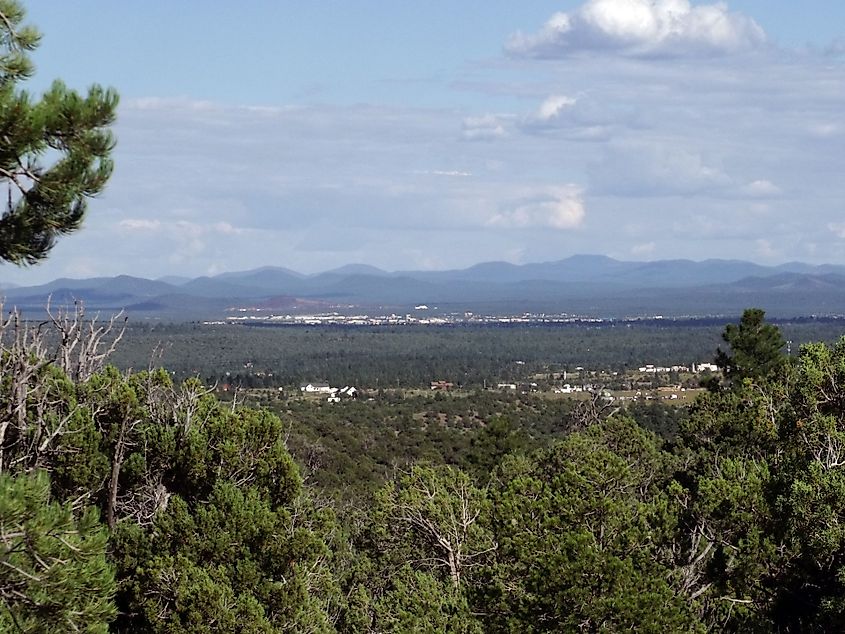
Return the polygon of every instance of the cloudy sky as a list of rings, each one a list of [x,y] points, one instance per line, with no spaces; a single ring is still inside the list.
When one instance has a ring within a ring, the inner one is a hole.
[[[25,270],[2,265],[0,281],[31,284],[61,276],[205,274],[276,264],[311,273],[358,261],[391,270],[456,268],[494,259],[519,263],[556,260],[578,253],[600,253],[622,259],[739,258],[762,262],[845,262],[845,9],[841,0],[737,0],[715,3],[680,0],[535,0],[317,1],[208,1],[27,0],[30,21],[45,33],[30,90],[40,92],[56,77],[81,90],[95,82],[115,87],[121,95],[115,172],[106,193],[92,202],[84,229],[59,243],[48,262]]]

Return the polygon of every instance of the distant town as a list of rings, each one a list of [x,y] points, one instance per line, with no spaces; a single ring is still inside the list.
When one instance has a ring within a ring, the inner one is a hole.
[[[203,325],[243,324],[248,325],[369,326],[412,326],[489,325],[599,325],[652,323],[657,322],[726,324],[735,318],[724,315],[706,315],[666,316],[659,314],[629,316],[618,318],[566,313],[526,312],[518,314],[484,314],[473,312],[437,312],[437,306],[430,309],[424,305],[415,307],[414,313],[399,314],[395,312],[377,315],[358,313],[325,312],[302,314],[285,313],[279,314],[266,309],[254,308],[230,308],[227,312],[234,313],[221,320],[204,320]],[[772,323],[825,322],[845,321],[845,315],[809,315],[787,319],[771,319]]]
[[[276,314],[265,310],[252,308],[238,308],[229,310],[238,314],[229,316],[223,320],[203,321],[207,325],[219,325],[227,323],[237,323],[277,325],[378,326],[429,325],[437,326],[467,324],[477,325],[538,324],[590,324],[651,321],[664,319],[662,315],[639,316],[620,319],[612,319],[564,313],[534,313],[528,312],[511,315],[478,314],[473,312],[441,313],[428,313],[428,307],[424,305],[415,307],[415,313],[374,315],[362,314],[345,314],[338,312],[329,312],[310,314]]]

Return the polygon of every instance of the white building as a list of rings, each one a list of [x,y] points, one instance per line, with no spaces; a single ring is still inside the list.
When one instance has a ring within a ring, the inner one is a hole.
[[[696,373],[708,372],[715,373],[719,372],[719,368],[716,364],[710,363],[702,363],[698,364],[693,364],[692,370]]]
[[[313,383],[302,384],[300,387],[301,392],[308,393],[324,394],[328,394],[332,393],[333,389],[328,383],[317,382]]]

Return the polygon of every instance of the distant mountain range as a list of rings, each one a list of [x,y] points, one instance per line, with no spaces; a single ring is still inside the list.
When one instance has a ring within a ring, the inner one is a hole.
[[[307,275],[277,266],[196,278],[169,276],[155,280],[126,276],[74,279],[62,278],[43,285],[26,287],[0,283],[7,305],[15,305],[28,312],[42,310],[50,296],[54,305],[82,299],[90,310],[111,311],[124,309],[137,318],[192,319],[221,318],[238,309],[297,312],[354,311],[411,311],[420,303],[440,312],[470,311],[511,314],[525,312],[569,313],[605,317],[648,315],[684,316],[735,315],[748,306],[760,306],[774,316],[845,314],[845,265],[810,265],[798,261],[772,267],[736,260],[668,260],[634,263],[596,255],[577,255],[558,261],[517,265],[504,262],[487,262],[460,270],[387,272],[365,264],[352,264],[319,274]]]

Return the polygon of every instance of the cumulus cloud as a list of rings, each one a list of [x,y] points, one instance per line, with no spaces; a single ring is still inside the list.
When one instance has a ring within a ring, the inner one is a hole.
[[[484,114],[486,115],[465,118],[462,123],[462,136],[465,140],[478,141],[489,141],[506,136],[506,132],[503,119],[499,116],[491,114]]]
[[[564,110],[570,108],[576,104],[577,99],[563,95],[552,95],[542,102],[536,115],[539,120],[548,121],[559,118]]]
[[[582,189],[573,184],[560,187],[550,187],[530,193],[506,206],[506,208],[490,218],[487,224],[496,227],[519,228],[545,227],[562,230],[575,228],[582,224],[585,217],[585,208]]]
[[[526,34],[521,32],[514,34],[506,44],[506,49],[511,55],[538,58],[555,58],[568,56],[579,51],[614,51],[623,55],[638,57],[661,56],[722,55],[751,50],[762,46],[766,40],[765,32],[753,19],[740,13],[729,11],[725,3],[693,5],[687,0],[591,0],[570,13],[559,12],[553,15],[538,32]]]
[[[537,107],[536,111],[528,115],[520,122],[519,126],[523,131],[532,132],[540,132],[555,129],[579,127],[582,123],[580,115],[576,110],[578,99],[564,95],[550,95]]]
[[[519,124],[520,130],[530,133],[543,133],[553,131],[563,131],[566,137],[572,140],[584,140],[589,141],[604,140],[608,138],[614,125],[626,125],[628,117],[628,113],[617,113],[615,120],[598,104],[591,100],[561,95],[551,95],[540,103],[536,111],[525,117]]]

